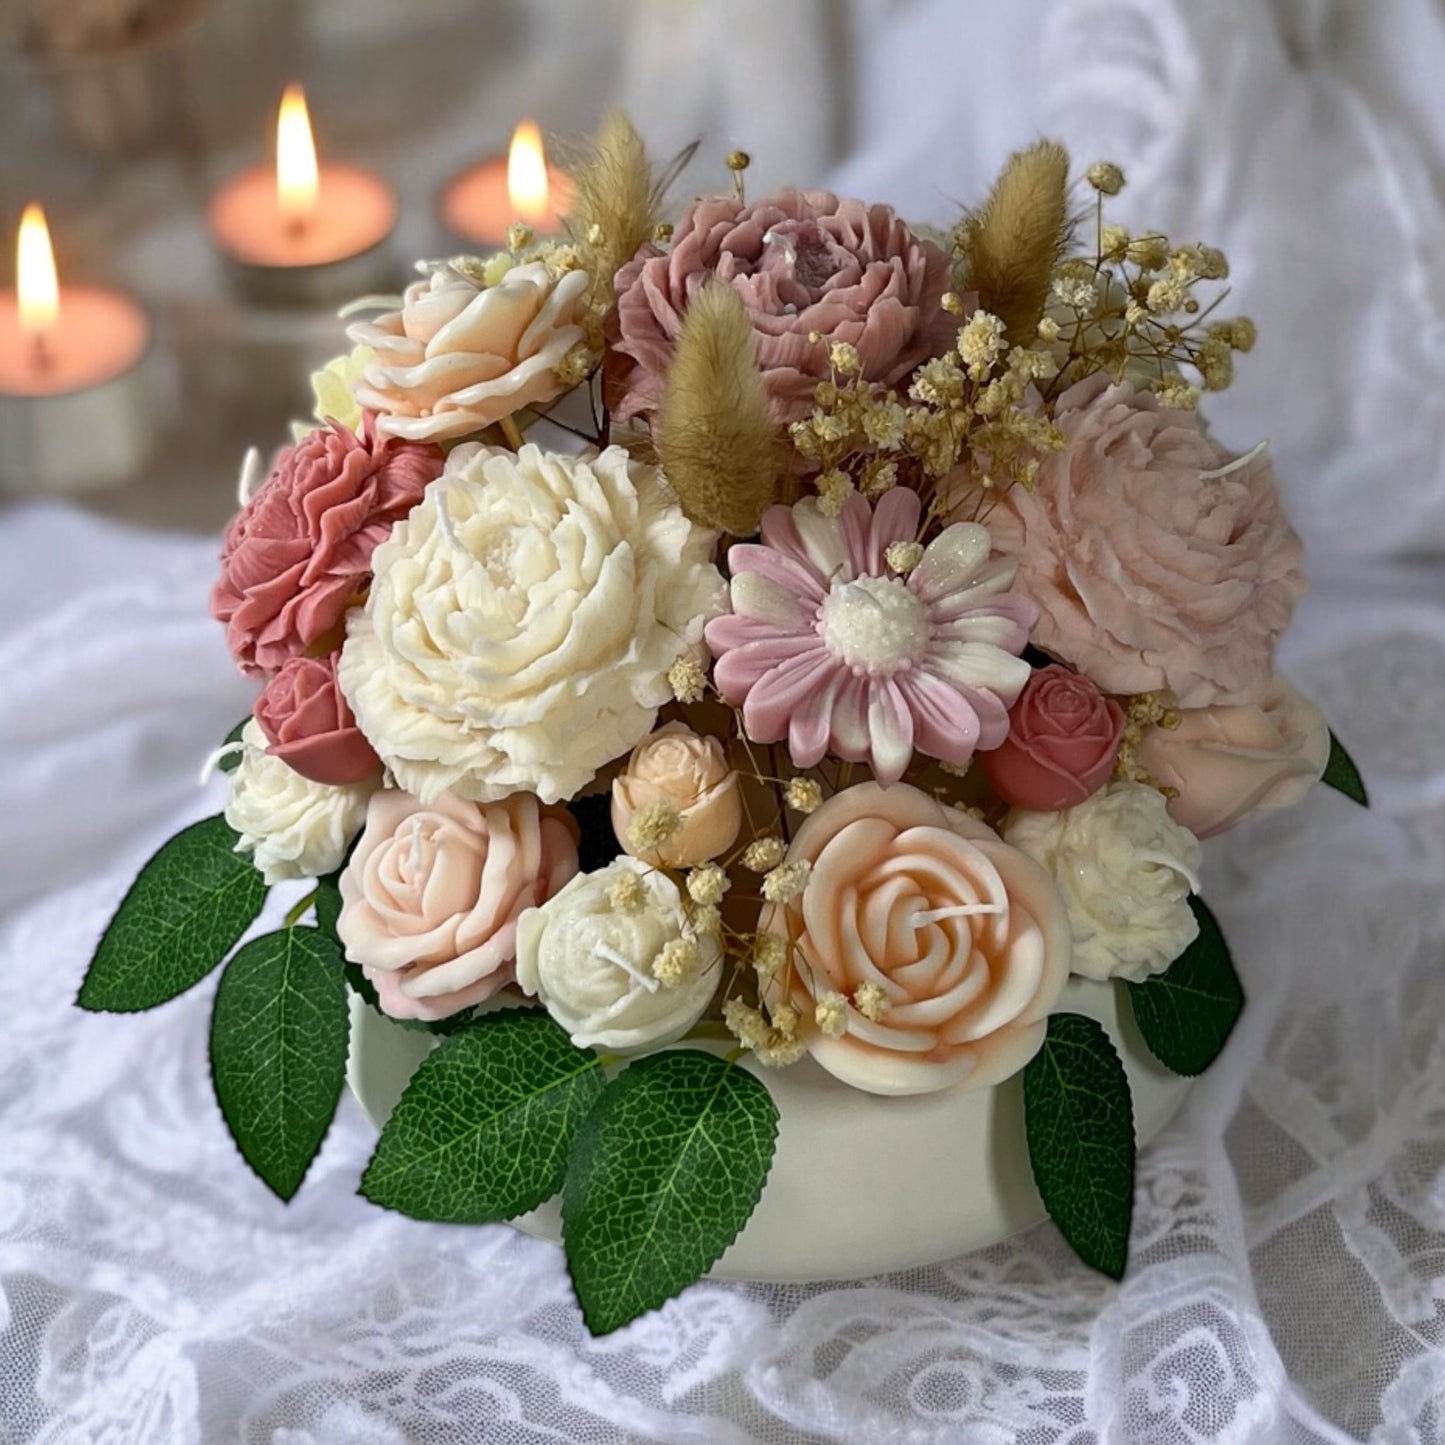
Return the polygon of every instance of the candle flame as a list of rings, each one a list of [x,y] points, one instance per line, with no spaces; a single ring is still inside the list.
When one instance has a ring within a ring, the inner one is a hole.
[[[38,204],[32,202],[25,208],[19,228],[17,244],[17,283],[19,318],[22,330],[31,337],[42,341],[54,326],[59,314],[59,286],[52,245],[44,213]]]
[[[282,214],[293,227],[302,228],[309,222],[316,208],[319,186],[318,162],[304,92],[299,84],[290,84],[284,91],[278,112],[276,167],[277,199]]]
[[[509,148],[507,174],[508,196],[514,214],[521,220],[530,224],[536,224],[544,220],[550,212],[549,176],[542,136],[536,124],[525,119],[516,128]]]

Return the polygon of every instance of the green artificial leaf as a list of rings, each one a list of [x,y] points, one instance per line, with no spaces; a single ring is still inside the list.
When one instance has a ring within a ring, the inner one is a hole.
[[[267,892],[265,881],[248,856],[234,852],[237,835],[219,814],[190,826],[167,841],[142,868],[100,941],[77,997],[78,1006],[93,1011],[131,1012],[157,1007],[193,986],[223,960],[259,912]]]
[[[361,998],[363,1002],[378,1013],[382,1013],[379,997],[374,987],[367,978],[362,966],[348,959],[344,959],[344,973],[347,986]]]
[[[456,1223],[500,1222],[537,1207],[561,1189],[569,1152],[578,1129],[604,1087],[600,1061],[594,1052],[573,1047],[565,1032],[542,1011],[514,1008],[485,1015],[435,1049],[420,1065],[383,1130],[359,1190],[366,1199],[416,1218]]]
[[[1025,1126],[1032,1173],[1049,1214],[1078,1255],[1088,1264],[1115,1279],[1123,1277],[1132,1212],[1135,1141],[1129,1081],[1112,1043],[1099,1022],[1081,1015],[1065,1013],[1050,1016],[1044,1046],[1023,1071]]]
[[[349,1018],[339,950],[333,941],[317,928],[293,927],[257,938],[239,950],[222,975],[212,1017],[210,1056],[215,1089],[225,1120],[243,1156],[264,1182],[283,1200],[289,1200],[299,1187],[331,1123],[344,1082],[349,1036]]]
[[[704,1274],[736,1238],[754,1210],[768,1176],[775,1148],[779,1113],[766,1087],[747,1070],[697,1049],[655,1053],[630,1065],[604,1092],[582,1126],[568,1166],[562,1205],[563,1237],[569,1269],[588,1329],[595,1335],[608,1333],[666,1302]]]
[[[337,922],[343,905],[339,887],[340,869],[334,872],[316,879],[314,907],[317,924],[330,938],[337,939]]]
[[[1369,807],[1368,796],[1358,768],[1335,735],[1331,730],[1329,755],[1322,777],[1324,783],[1342,793],[1361,806]]]
[[[239,765],[241,758],[240,750],[223,754],[217,761],[216,765],[222,772],[231,772]],[[242,733],[247,724],[252,720],[249,714],[230,730],[223,741],[223,746],[241,743],[242,739]]]
[[[1175,1073],[1191,1077],[1202,1073],[1220,1053],[1242,1011],[1245,997],[1227,946],[1214,915],[1198,896],[1188,900],[1199,924],[1199,934],[1166,971],[1140,982],[1126,984],[1134,1018],[1147,1045],[1156,1058]]]

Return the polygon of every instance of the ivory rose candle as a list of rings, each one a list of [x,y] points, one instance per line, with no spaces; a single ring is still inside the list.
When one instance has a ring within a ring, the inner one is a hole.
[[[329,162],[319,164],[303,90],[292,84],[283,95],[278,115],[275,164],[252,166],[228,182],[213,196],[208,213],[209,230],[226,259],[232,284],[244,299],[266,306],[330,306],[390,283],[392,264],[387,243],[397,221],[396,192],[374,172]]]
[[[25,211],[18,233],[15,289],[0,293],[0,480],[13,490],[82,490],[116,483],[134,474],[148,457],[156,421],[156,382],[150,317],[134,299],[117,291],[82,286],[60,287],[46,220],[40,206],[32,203]]]
[[[453,234],[470,242],[499,247],[506,243],[509,229],[518,222],[528,225],[539,235],[554,235],[562,231],[562,217],[571,198],[571,187],[566,175],[548,164],[540,131],[534,123],[525,119],[517,126],[506,157],[495,156],[455,176],[445,187],[441,204],[443,222]]]

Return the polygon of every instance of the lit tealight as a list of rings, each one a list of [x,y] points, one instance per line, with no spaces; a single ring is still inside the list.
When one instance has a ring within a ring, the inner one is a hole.
[[[16,238],[16,289],[0,293],[0,486],[45,490],[76,490],[118,482],[134,475],[145,464],[159,419],[157,369],[148,316],[134,299],[117,291],[71,284],[62,292],[46,219],[39,204],[26,206]]]
[[[557,235],[562,229],[562,218],[571,201],[571,186],[566,174],[549,165],[541,133],[535,122],[524,120],[515,128],[506,157],[496,156],[452,178],[444,192],[441,206],[443,219],[449,230],[468,241],[502,247],[513,224],[523,221],[541,236]]]
[[[328,161],[320,163],[303,89],[295,84],[286,87],[277,112],[275,165],[256,165],[230,180],[213,196],[208,213],[211,234],[230,263],[229,278],[242,296],[265,305],[328,306],[394,282],[395,274],[387,242],[397,218],[396,193],[375,173]]]

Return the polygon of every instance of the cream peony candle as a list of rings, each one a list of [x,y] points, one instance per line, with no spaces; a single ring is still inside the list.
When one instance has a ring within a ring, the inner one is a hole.
[[[149,455],[157,413],[151,322],[139,303],[120,292],[90,287],[60,287],[45,216],[37,203],[27,207],[18,230],[16,289],[0,293],[0,481],[15,489],[81,490],[115,483],[133,474]]]
[[[396,222],[398,201],[392,188],[373,172],[318,160],[303,91],[294,84],[283,95],[278,116],[275,166],[256,165],[230,180],[212,197],[207,218],[212,237],[227,260],[231,283],[245,299],[268,306],[328,306],[386,284],[392,266],[387,243]]]

